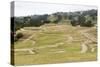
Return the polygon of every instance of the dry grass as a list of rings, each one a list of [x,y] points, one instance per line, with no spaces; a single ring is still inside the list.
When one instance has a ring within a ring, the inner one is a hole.
[[[22,41],[17,41],[15,44],[15,48],[19,49],[20,48],[32,48],[37,51],[37,54],[32,55],[27,52],[15,52],[15,65],[32,64],[43,64],[58,63],[69,62],[86,61],[92,61],[97,59],[96,56],[97,56],[96,51],[92,53],[93,52],[89,52],[82,54],[80,52],[81,48],[81,44],[86,40],[86,38],[80,34],[80,31],[85,29],[89,29],[88,28],[84,28],[80,27],[81,28],[74,27],[67,25],[55,25],[51,26],[50,25],[44,26],[46,25],[42,26],[40,32],[39,30],[34,32],[33,30],[30,30],[22,33],[26,33],[27,36],[29,31],[30,36],[34,35],[35,34],[37,35],[23,43]],[[36,42],[35,45],[32,45],[32,41],[34,40]],[[94,32],[96,33],[96,31],[91,31]],[[97,35],[92,35],[95,36]]]

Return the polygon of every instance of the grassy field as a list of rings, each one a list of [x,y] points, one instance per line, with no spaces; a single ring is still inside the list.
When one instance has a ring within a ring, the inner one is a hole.
[[[96,54],[97,47],[94,52],[92,52],[88,50],[87,52],[83,53],[81,53],[81,50],[82,46],[81,48],[82,43],[88,39],[80,33],[83,31],[89,29],[88,31],[85,31],[89,34],[94,37],[98,36],[97,35],[96,32],[96,28],[90,27],[73,27],[69,25],[65,25],[61,24],[57,25],[53,24],[47,24],[49,25],[44,25],[40,27],[38,27],[37,31],[35,27],[31,27],[23,28],[22,30],[18,30],[17,33],[20,32],[22,32],[24,35],[19,41],[15,42],[14,47],[15,45],[15,49],[30,49],[34,52],[36,52],[35,54],[31,54],[27,51],[15,51],[14,55],[15,57],[15,65],[19,65],[34,64],[44,64],[57,63],[70,62],[87,61],[93,61],[97,59],[96,56],[97,58],[97,52]],[[94,43],[90,43],[92,44],[88,44],[89,46],[96,47]]]

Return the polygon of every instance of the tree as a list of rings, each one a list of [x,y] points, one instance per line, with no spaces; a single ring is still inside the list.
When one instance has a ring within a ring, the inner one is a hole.
[[[72,20],[71,23],[72,26],[76,26],[76,21],[74,20]]]
[[[73,26],[77,26],[79,23],[78,24],[79,20],[77,16],[75,17],[73,17],[71,21],[71,25]]]
[[[88,15],[84,17],[87,19],[82,23],[81,22],[81,26],[91,27],[94,26],[93,20],[91,16]]]
[[[83,15],[79,15],[81,16],[78,16],[78,21],[81,26],[86,20],[86,19]]]
[[[54,14],[50,15],[48,18],[48,22],[49,21],[52,23],[58,23],[58,16],[56,15],[52,15]]]

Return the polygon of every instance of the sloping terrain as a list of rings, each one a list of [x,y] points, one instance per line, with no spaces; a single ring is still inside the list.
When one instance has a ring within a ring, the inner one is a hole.
[[[97,57],[96,53],[97,45],[96,40],[95,40],[97,35],[96,29],[95,29],[92,27],[74,27],[69,25],[57,24],[46,24],[39,27],[27,27],[17,31],[18,32],[20,32],[24,34],[24,36],[14,44],[15,48],[14,50],[15,52],[15,65],[32,64],[40,64],[59,63],[66,62],[83,61],[87,61],[96,60],[96,55]],[[86,42],[85,48],[83,44],[88,40],[89,41],[87,44]],[[86,35],[87,36],[86,34],[90,35],[89,36],[87,39]],[[94,44],[93,40],[96,42]],[[91,40],[91,43],[88,43],[90,42]],[[94,50],[92,49],[95,48]],[[95,38],[94,40],[93,38],[94,38]]]

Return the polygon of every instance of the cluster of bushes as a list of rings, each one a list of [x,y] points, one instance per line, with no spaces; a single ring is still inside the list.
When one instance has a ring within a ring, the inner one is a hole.
[[[23,34],[21,33],[17,33],[14,37],[14,41],[16,41],[22,37],[23,37]]]
[[[91,27],[95,25],[94,20],[90,18],[93,18],[89,16],[88,17],[80,16],[77,17],[73,18],[71,21],[71,25],[74,26],[81,25],[79,26],[87,27]],[[76,18],[78,19],[75,19]]]
[[[95,24],[94,25],[93,21],[89,20],[81,24],[81,26],[90,27],[94,26]]]

